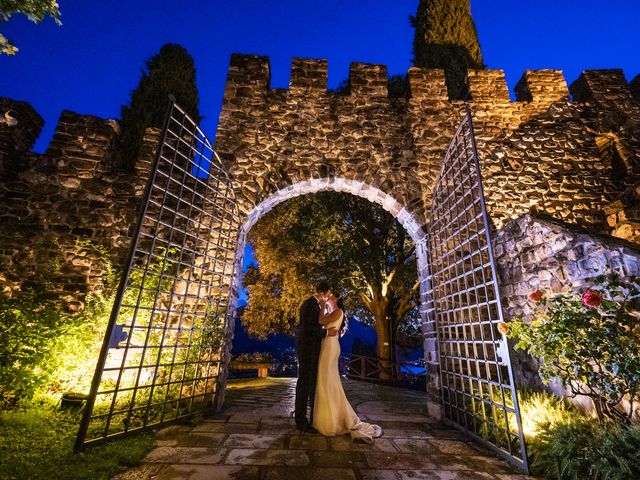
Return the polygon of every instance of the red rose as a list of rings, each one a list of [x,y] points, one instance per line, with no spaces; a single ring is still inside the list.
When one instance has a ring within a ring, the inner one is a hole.
[[[599,307],[602,303],[603,299],[601,295],[598,291],[592,290],[588,290],[583,293],[581,298],[582,304],[586,306],[591,308],[595,308]]]
[[[542,298],[543,295],[541,290],[539,289],[535,291],[528,294],[528,299],[533,302],[540,302]]]
[[[505,322],[500,322],[497,324],[497,328],[500,333],[504,335],[508,335],[509,331],[509,325]]]

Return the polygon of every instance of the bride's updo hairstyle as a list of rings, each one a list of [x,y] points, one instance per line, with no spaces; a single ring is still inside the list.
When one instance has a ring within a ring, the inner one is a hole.
[[[345,308],[344,301],[343,297],[339,297],[337,300],[337,306],[343,313],[343,317],[342,322],[339,329],[339,336],[341,337],[343,336],[347,333],[348,329],[348,322],[346,313]]]

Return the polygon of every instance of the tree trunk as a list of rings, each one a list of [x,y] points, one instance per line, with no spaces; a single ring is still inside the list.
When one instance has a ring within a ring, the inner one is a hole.
[[[393,346],[390,337],[389,324],[385,314],[380,318],[376,317],[375,328],[377,336],[377,352],[379,368],[381,369],[378,376],[379,379],[388,381],[393,379],[393,365],[391,361],[392,357],[392,350]]]

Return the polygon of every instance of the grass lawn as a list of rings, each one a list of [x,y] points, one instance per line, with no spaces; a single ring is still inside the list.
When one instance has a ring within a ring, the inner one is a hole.
[[[144,456],[153,448],[154,442],[152,434],[144,433],[91,448],[76,455],[72,450],[81,415],[76,412],[65,412],[51,406],[30,406],[22,411],[0,411],[0,479],[34,479],[54,479],[58,480],[77,479],[108,479],[113,475],[127,467],[138,465]]]

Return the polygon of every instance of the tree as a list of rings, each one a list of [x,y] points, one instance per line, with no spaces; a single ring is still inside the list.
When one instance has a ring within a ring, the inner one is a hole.
[[[374,326],[377,336],[377,354],[384,367],[394,358],[394,346],[399,325],[408,322],[417,323],[417,294],[418,286],[414,245],[401,225],[378,205],[349,194],[325,192],[294,199],[278,206],[256,223],[248,236],[260,266],[246,274],[244,282],[249,294],[248,306],[243,315],[243,323],[249,332],[262,337],[275,332],[291,332],[297,318],[299,306],[312,290],[311,283],[320,277],[326,277],[337,294],[346,296],[348,314]],[[407,332],[413,329],[406,328],[400,333]],[[385,373],[380,378],[389,378]]]
[[[470,0],[420,0],[415,17],[410,15],[410,21],[415,30],[413,45],[413,62],[416,67],[427,68],[441,68],[445,70],[445,76],[450,96],[455,99],[465,99],[465,78],[467,69],[485,69],[475,24],[471,15]]]
[[[24,14],[33,22],[37,24],[49,15],[59,25],[61,25],[59,7],[56,0],[3,0],[0,4],[0,19],[7,22],[13,14],[20,13]],[[8,40],[4,35],[0,34],[0,54],[15,55],[19,49]]]
[[[165,44],[157,54],[148,59],[146,63],[147,71],[143,70],[139,84],[132,92],[130,104],[121,106],[122,126],[122,132],[118,163],[123,170],[132,170],[135,166],[146,128],[151,127],[161,127],[166,113],[168,95],[173,94],[177,102],[197,124],[201,119],[198,106],[198,92],[196,84],[196,73],[193,59],[182,46],[175,44]]]

